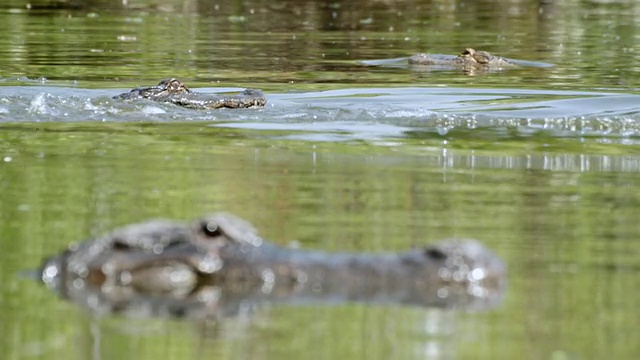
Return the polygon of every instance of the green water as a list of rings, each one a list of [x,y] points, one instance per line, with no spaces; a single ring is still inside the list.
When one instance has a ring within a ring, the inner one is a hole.
[[[636,2],[551,2],[541,7],[534,1],[420,2],[290,2],[128,1],[35,1],[29,10],[23,0],[0,4],[0,55],[0,181],[0,348],[5,359],[153,359],[246,358],[277,359],[391,358],[478,359],[513,358],[546,359],[636,359],[638,352],[638,310],[640,170],[637,83],[639,8]],[[477,313],[351,304],[328,306],[275,306],[234,318],[187,321],[93,316],[17,273],[37,267],[44,257],[58,252],[69,243],[109,231],[114,227],[155,217],[188,219],[223,209],[251,221],[265,238],[284,245],[295,239],[304,247],[328,250],[398,251],[451,236],[478,238],[508,263],[509,289],[501,307]],[[196,87],[264,88],[270,101],[266,109],[200,113],[167,105],[120,104],[109,98],[123,88],[151,84],[173,75]],[[359,60],[403,57],[428,49],[453,55],[469,45],[512,58],[553,63],[555,68],[527,68],[469,76],[456,71],[420,72],[407,68],[363,66]]]

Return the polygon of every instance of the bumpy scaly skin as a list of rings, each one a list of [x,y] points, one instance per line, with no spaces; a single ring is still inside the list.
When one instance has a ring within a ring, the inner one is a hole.
[[[455,58],[439,58],[425,53],[421,53],[414,55],[409,58],[409,64],[415,65],[432,66],[448,66],[464,68],[470,68],[485,69],[492,68],[515,67],[516,65],[512,62],[504,58],[492,55],[485,51],[477,51],[471,48],[467,48]]]
[[[136,88],[128,92],[117,95],[114,99],[134,100],[137,99],[147,99],[160,102],[172,103],[181,106],[194,109],[242,108],[257,107],[263,107],[266,103],[266,97],[260,90],[254,89],[246,89],[238,95],[225,95],[201,94],[191,91],[184,83],[174,78],[162,80],[157,86]]]
[[[211,312],[234,313],[239,303],[262,302],[297,304],[356,301],[368,303],[387,303],[450,308],[481,309],[492,307],[502,298],[506,284],[506,268],[499,258],[474,240],[449,239],[434,245],[399,253],[332,253],[285,248],[264,241],[249,223],[232,215],[221,213],[208,216],[189,224],[158,220],[123,227],[104,236],[71,246],[67,251],[46,261],[41,272],[43,282],[62,295],[99,313],[146,310],[146,314],[204,316]]]

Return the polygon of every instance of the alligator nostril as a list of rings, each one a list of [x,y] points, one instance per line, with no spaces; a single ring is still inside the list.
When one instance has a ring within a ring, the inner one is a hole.
[[[442,260],[446,259],[447,255],[442,251],[436,248],[430,247],[429,247],[425,249],[425,255],[435,260]]]
[[[112,246],[114,250],[123,251],[128,251],[132,250],[132,247],[128,244],[126,244],[121,241],[115,240],[117,241],[114,241]]]
[[[201,225],[202,226],[202,230],[205,235],[209,237],[214,237],[221,236],[222,232],[219,227],[215,222],[211,221],[203,221]]]

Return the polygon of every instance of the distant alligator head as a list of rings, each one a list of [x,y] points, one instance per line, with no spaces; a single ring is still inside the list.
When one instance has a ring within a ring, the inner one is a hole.
[[[492,55],[485,51],[477,51],[471,48],[467,48],[457,56],[433,55],[425,53],[421,53],[411,56],[408,61],[410,65],[433,66],[448,66],[456,68],[469,69],[498,69],[508,67],[516,67],[517,65],[512,61],[508,59]]]
[[[343,302],[358,302],[466,309],[488,309],[499,303],[506,289],[506,267],[499,258],[475,240],[450,239],[437,244],[399,253],[333,253],[286,248],[266,242],[249,223],[232,215],[221,213],[204,217],[190,224],[159,220],[130,225],[116,230],[109,234],[71,246],[64,252],[47,260],[41,270],[42,281],[62,296],[97,313],[140,312],[155,316],[205,316],[213,314],[233,315],[241,303],[317,304]]]
[[[132,89],[131,91],[114,96],[114,99],[132,100],[139,99],[147,99],[160,102],[172,103],[181,106],[194,109],[242,108],[257,107],[263,107],[266,103],[266,97],[260,90],[252,89],[246,89],[238,95],[227,95],[205,94],[197,93],[191,90],[183,83],[175,78],[162,80],[158,85],[147,87],[143,87]]]

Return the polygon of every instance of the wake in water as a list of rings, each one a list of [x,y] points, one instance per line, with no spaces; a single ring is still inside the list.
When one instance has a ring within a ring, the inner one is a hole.
[[[369,88],[281,94],[267,94],[269,101],[264,109],[213,110],[207,111],[186,109],[170,104],[161,104],[146,100],[127,102],[111,98],[119,90],[90,90],[64,87],[22,86],[18,87],[0,87],[0,122],[186,122],[190,121],[209,122],[213,125],[247,129],[289,131],[291,137],[320,139],[319,134],[327,134],[326,141],[357,139],[378,139],[404,137],[407,132],[418,131],[444,135],[454,130],[484,128],[514,130],[521,136],[542,131],[549,136],[571,137],[594,136],[609,138],[632,138],[640,135],[640,95],[618,93],[500,89],[430,88]],[[205,93],[226,92],[238,89],[198,89]]]

